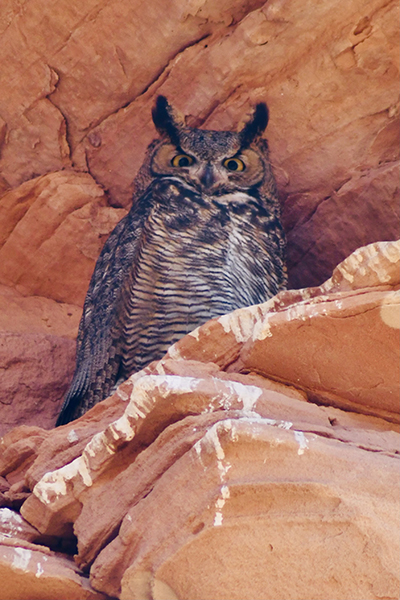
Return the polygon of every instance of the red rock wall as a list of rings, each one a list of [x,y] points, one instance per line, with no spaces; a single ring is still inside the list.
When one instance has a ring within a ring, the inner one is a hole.
[[[10,0],[0,10],[0,56],[2,87],[0,94],[0,167],[3,188],[14,188],[36,176],[65,168],[88,172],[107,192],[107,202],[114,207],[129,207],[133,181],[148,142],[155,136],[149,110],[157,93],[164,93],[195,124],[211,128],[234,128],[253,101],[267,100],[272,115],[267,133],[278,178],[288,239],[290,286],[301,287],[319,284],[331,275],[333,267],[355,249],[370,242],[397,237],[398,193],[398,140],[399,135],[397,2],[384,0],[337,2],[306,2],[273,0],[170,2],[95,1],[61,0],[55,4],[37,0],[24,4]],[[50,271],[54,287],[26,281],[19,271],[0,278],[23,286],[23,293],[42,293],[69,302],[82,302],[88,276],[98,248],[88,256],[81,247],[87,231],[83,225],[67,242],[78,247],[85,279],[74,293],[58,290],[60,284]],[[69,277],[77,276],[68,254],[56,258],[58,267]],[[0,249],[0,262],[9,261],[15,254],[15,247]],[[33,225],[29,225],[20,243],[29,246]],[[122,215],[109,213],[109,225]],[[34,277],[41,280],[45,275],[34,269]],[[88,220],[87,212],[75,217]]]

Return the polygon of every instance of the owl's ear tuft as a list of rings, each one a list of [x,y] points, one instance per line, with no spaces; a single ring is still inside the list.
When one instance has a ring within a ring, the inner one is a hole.
[[[262,135],[268,123],[269,115],[268,106],[264,103],[258,103],[256,106],[250,119],[244,126],[239,133],[241,141],[241,146],[245,148],[249,146],[253,141]]]
[[[174,145],[179,146],[179,126],[176,121],[174,112],[171,106],[168,102],[165,96],[159,95],[152,110],[152,114],[153,122],[160,135],[169,137],[171,141]]]

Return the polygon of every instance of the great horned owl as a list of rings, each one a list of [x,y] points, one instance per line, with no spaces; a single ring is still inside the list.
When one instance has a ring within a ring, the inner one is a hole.
[[[143,164],[135,181],[136,189],[132,208],[111,233],[99,257],[89,286],[78,333],[76,370],[57,422],[61,425],[79,417],[95,404],[108,396],[117,383],[163,355],[171,344],[206,321],[239,308],[263,302],[285,287],[286,275],[284,260],[285,244],[275,183],[268,156],[267,142],[261,136],[268,122],[268,109],[264,103],[257,104],[250,119],[238,132],[202,130],[185,126],[163,96],[159,96],[153,109],[153,121],[161,137],[150,144]]]

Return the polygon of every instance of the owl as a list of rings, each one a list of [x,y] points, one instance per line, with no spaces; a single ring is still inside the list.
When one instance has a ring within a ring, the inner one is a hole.
[[[280,221],[280,210],[274,178],[268,155],[267,141],[261,137],[268,123],[268,109],[265,103],[257,103],[244,126],[237,131],[212,131],[188,127],[163,96],[158,96],[152,112],[153,122],[160,136],[149,145],[143,164],[134,182],[136,191],[130,211],[117,225],[110,235],[99,257],[88,289],[78,333],[76,369],[57,421],[61,425],[79,417],[95,404],[110,395],[117,384],[152,361],[161,358],[172,343],[210,319],[243,307],[264,302],[286,286],[284,233]]]

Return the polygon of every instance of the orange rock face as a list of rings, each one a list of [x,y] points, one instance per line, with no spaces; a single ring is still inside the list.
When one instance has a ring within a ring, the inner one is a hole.
[[[399,196],[398,5],[393,0],[300,2],[275,0],[191,0],[187,2],[74,0],[20,2],[7,0],[0,7],[0,425],[0,525],[0,600],[145,599],[373,600],[399,598],[399,283],[400,250],[398,238]],[[130,207],[134,179],[154,134],[150,108],[160,92],[194,125],[212,129],[235,128],[253,102],[267,101],[271,113],[267,134],[282,203],[282,217],[288,240],[289,289],[261,306],[245,308],[203,325],[171,347],[166,356],[132,377],[80,419],[56,430],[51,430],[73,371],[76,333],[87,288],[99,252],[111,230]]]
[[[143,3],[121,0],[107,7],[97,0],[84,5],[78,0],[61,0],[55,8],[40,0],[32,0],[23,11],[15,0],[10,0],[0,16],[2,91],[0,95],[1,189],[13,188],[37,176],[71,167],[90,173],[107,192],[107,200],[112,206],[129,207],[134,177],[143,160],[146,147],[155,134],[149,113],[156,95],[163,92],[191,123],[218,129],[235,127],[253,101],[267,100],[271,116],[267,132],[282,199],[284,221],[287,231],[290,287],[303,287],[322,284],[336,265],[358,247],[379,240],[390,240],[398,236],[398,150],[399,144],[397,3],[392,0],[350,1],[339,8],[330,1],[307,3],[253,0],[215,3],[211,1],[166,4],[159,0]],[[23,259],[16,270],[7,266],[7,277],[30,293],[46,294],[59,300],[81,304],[99,245],[87,249],[88,219],[98,219],[87,208],[70,215],[54,237],[46,227],[46,243],[36,258],[59,266],[50,282],[35,285],[31,277],[41,277],[37,268],[28,276]],[[17,245],[34,245],[32,223],[26,222]],[[115,223],[115,214],[103,211],[99,220],[107,220],[106,235]],[[67,288],[60,297],[58,273],[62,274]],[[70,253],[84,246],[76,264]],[[82,175],[77,173],[77,187],[84,185]],[[30,74],[28,79],[19,65],[24,65]],[[55,182],[47,182],[53,196]],[[76,280],[75,292],[68,284]]]

